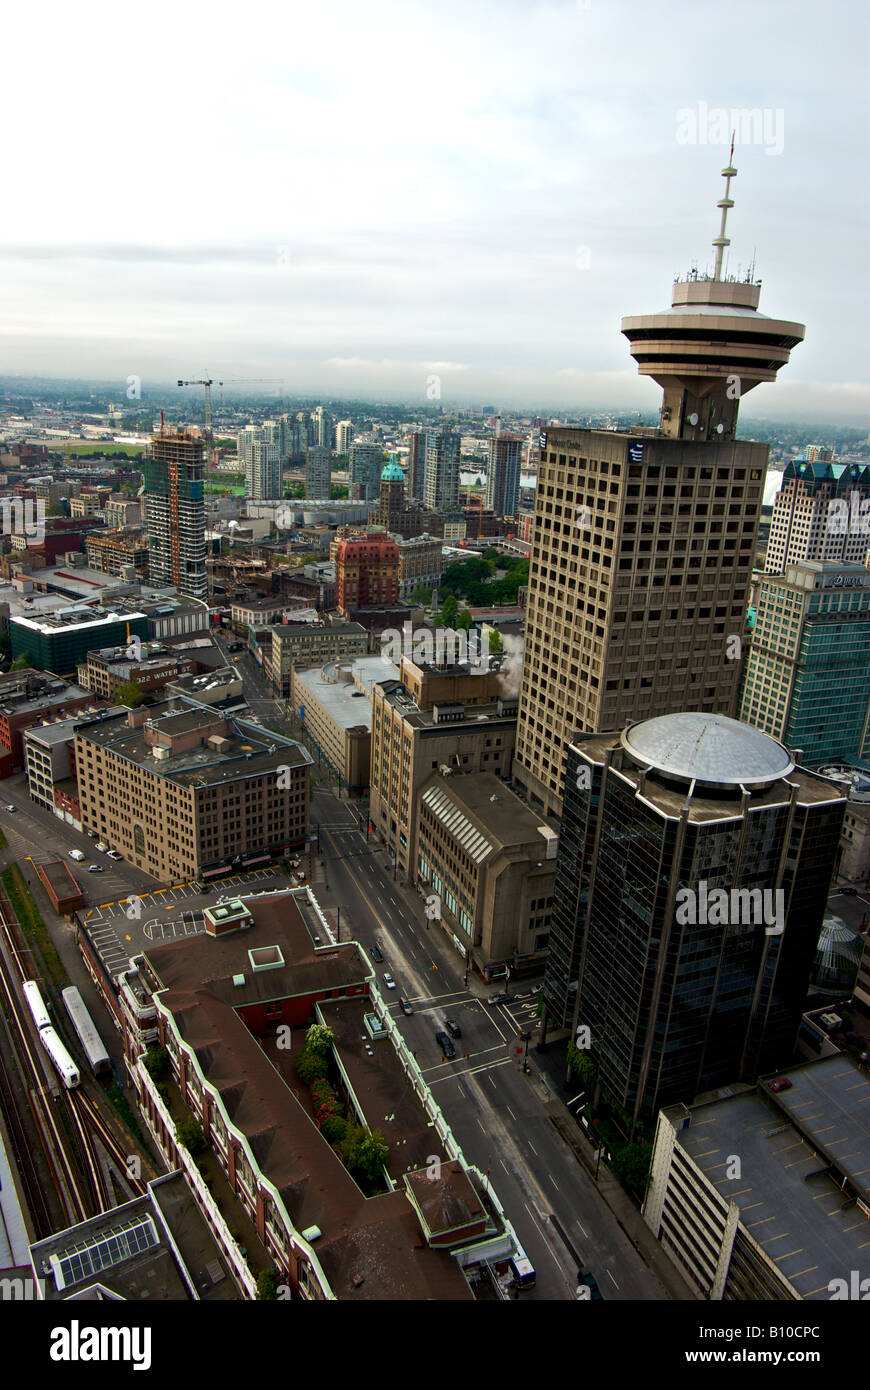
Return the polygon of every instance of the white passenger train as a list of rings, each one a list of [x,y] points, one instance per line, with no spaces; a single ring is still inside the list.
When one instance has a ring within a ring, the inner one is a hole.
[[[100,1035],[77,987],[71,986],[62,990],[62,998],[66,1009],[90,1066],[95,1075],[111,1071],[111,1060]]]
[[[65,1086],[70,1090],[80,1085],[80,1074],[78,1069],[52,1024],[37,982],[31,980],[23,983],[22,990],[29,1010],[39,1031],[39,1037]]]

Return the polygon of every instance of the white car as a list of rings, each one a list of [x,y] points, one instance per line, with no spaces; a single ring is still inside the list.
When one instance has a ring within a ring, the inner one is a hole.
[[[78,862],[81,862],[85,860],[85,856],[83,852],[77,849],[68,850],[68,856],[72,859]]]
[[[107,851],[109,847],[104,841],[98,840],[95,847],[98,851],[105,852]]]
[[[388,990],[392,990],[396,988],[396,984],[391,974],[385,972],[383,979],[384,984]]]
[[[16,812],[18,808],[14,805],[10,804],[4,808],[9,812]]]
[[[118,861],[124,857],[117,851],[109,848],[106,852],[107,856],[112,859]]]

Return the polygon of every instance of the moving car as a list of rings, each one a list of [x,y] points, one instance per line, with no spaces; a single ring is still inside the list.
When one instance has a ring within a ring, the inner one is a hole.
[[[858,892],[858,888],[851,886],[839,888],[840,894],[846,896],[856,896]],[[9,810],[16,809],[12,807],[6,807]]]
[[[499,1005],[508,1002],[512,997],[506,992],[501,992],[486,1001],[489,1006]]]
[[[784,1091],[792,1087],[792,1082],[787,1078],[783,1077],[767,1082],[768,1087],[772,1092],[776,1093]]]
[[[77,849],[68,850],[68,856],[72,859],[78,862],[81,862],[85,860],[85,856],[83,852]]]
[[[396,988],[396,984],[391,974],[385,973],[383,977],[383,982],[387,989],[392,990]]]
[[[383,957],[382,953],[377,945],[371,947],[370,953],[373,960],[377,963],[383,963]]]
[[[402,1011],[404,1015],[408,1016],[412,1015],[414,1011],[408,999],[400,998],[399,1003]]]
[[[444,1019],[444,1026],[452,1038],[457,1039],[462,1035],[460,1026],[456,1024],[456,1022],[450,1019]]]
[[[449,1060],[455,1058],[456,1054],[456,1050],[452,1042],[445,1032],[439,1031],[435,1034],[436,1040],[440,1045],[445,1058]]]
[[[103,867],[99,865],[94,864],[89,866],[88,871],[90,873],[103,873],[104,871]]]

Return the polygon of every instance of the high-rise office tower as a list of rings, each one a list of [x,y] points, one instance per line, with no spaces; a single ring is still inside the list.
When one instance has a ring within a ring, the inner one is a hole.
[[[422,430],[411,430],[408,435],[409,456],[407,482],[409,498],[423,500],[424,494],[426,446],[426,432]]]
[[[174,432],[164,431],[153,436],[149,454],[143,462],[144,491],[149,545],[150,583],[176,586],[180,594],[205,600],[207,596],[206,567],[205,518],[203,492],[203,471],[205,460],[204,440],[184,431]]]
[[[688,712],[641,721],[620,732],[578,736],[570,743],[544,994],[547,1015],[561,1026],[569,1024],[598,1067],[598,1082],[634,1120],[651,1118],[660,1107],[736,1081],[754,1082],[759,1073],[788,1064],[800,1024],[846,806],[842,789],[795,764],[783,745],[744,724],[722,716]]]
[[[335,431],[335,444],[336,452],[343,455],[347,455],[350,449],[353,440],[354,432],[354,428],[350,419],[336,422]]]
[[[812,445],[804,457],[789,461],[784,470],[782,485],[774,501],[765,564],[766,573],[781,573],[788,563],[804,560],[864,563],[870,546],[870,467],[857,464],[839,464],[832,461],[829,451]]]
[[[724,228],[733,168],[729,166],[713,275],[693,273],[674,284],[671,310],[622,320],[641,374],[651,375],[663,388],[660,428],[622,432],[553,428],[542,437],[529,582],[524,660],[514,777],[531,802],[555,817],[559,814],[565,770],[565,744],[571,732],[623,727],[629,721],[685,708],[734,715],[741,667],[727,638],[743,631],[768,452],[766,445],[735,440],[738,399],[761,381],[772,381],[805,331],[801,325],[758,315],[759,283],[722,275]]]
[[[351,486],[358,483],[362,488],[362,497],[367,500],[377,499],[384,461],[384,453],[381,445],[355,440],[350,447],[349,474],[349,482]]]
[[[434,510],[458,507],[460,460],[460,436],[450,431],[426,431],[424,490],[424,499],[426,506]]]
[[[870,712],[870,570],[861,564],[810,561],[787,562],[783,574],[765,575],[759,583],[754,630],[741,695],[740,718],[785,743],[791,749],[801,749],[804,762],[811,765],[866,756],[870,751],[868,716]]]
[[[252,499],[281,499],[283,492],[282,482],[283,478],[282,460],[278,444],[264,441],[255,443],[251,447],[250,461],[246,463],[245,475],[246,487],[246,496]]]
[[[330,495],[331,467],[332,450],[328,448],[317,446],[310,446],[306,453],[306,466],[305,481],[306,497],[314,499],[328,499]]]
[[[318,406],[311,417],[315,432],[316,444],[322,448],[333,449],[333,418],[330,412],[323,406]]]
[[[489,460],[484,504],[499,517],[516,516],[519,509],[519,497],[523,442],[521,436],[510,434],[498,434],[489,440]]]

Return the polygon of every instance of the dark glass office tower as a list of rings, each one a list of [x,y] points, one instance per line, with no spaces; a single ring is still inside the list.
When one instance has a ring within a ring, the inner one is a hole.
[[[548,1016],[562,1026],[588,1026],[600,1083],[634,1119],[651,1116],[661,1107],[738,1080],[748,1081],[789,1061],[806,995],[846,804],[835,784],[795,765],[783,745],[747,725],[721,715],[684,713],[646,720],[618,733],[575,736],[570,745],[544,997]]]

